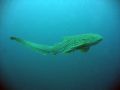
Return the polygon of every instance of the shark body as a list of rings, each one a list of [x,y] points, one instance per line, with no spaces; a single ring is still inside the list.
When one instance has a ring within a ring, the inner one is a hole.
[[[61,42],[57,43],[52,46],[45,45],[39,44],[34,43],[20,38],[14,36],[10,37],[11,40],[15,40],[16,42],[20,43],[25,46],[27,46],[39,52],[44,55],[49,54],[53,54],[55,55],[61,53],[70,53],[74,51],[79,50],[82,52],[86,52],[89,51],[90,47],[95,45],[99,43],[99,42],[103,40],[103,37],[102,36],[97,34],[93,34],[89,33],[90,34],[83,34],[79,35],[69,36],[64,37],[64,38]]]

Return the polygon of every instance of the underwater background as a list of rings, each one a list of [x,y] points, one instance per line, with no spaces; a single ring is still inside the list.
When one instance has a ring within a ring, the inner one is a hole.
[[[120,0],[1,0],[0,5],[1,10],[0,19],[0,79],[1,83],[5,86],[6,90],[120,90],[120,30]],[[15,36],[37,43],[49,45],[52,45],[62,40],[63,37],[66,36],[83,34],[85,33],[94,33],[99,34],[103,36],[103,41],[98,44],[94,46],[86,53],[82,53],[78,51],[65,55],[66,54],[50,55],[43,55],[38,53],[15,42],[10,40],[10,36]]]

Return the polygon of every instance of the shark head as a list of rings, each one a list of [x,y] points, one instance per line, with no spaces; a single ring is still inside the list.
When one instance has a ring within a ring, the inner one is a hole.
[[[103,39],[104,38],[100,35],[96,34],[83,34],[81,38],[80,39],[82,39],[83,45],[84,46],[89,46],[87,47],[94,45],[95,45],[102,41]],[[81,41],[82,40],[80,40],[80,41]]]
[[[82,44],[75,49],[78,49],[83,52],[87,52],[90,48],[90,47],[99,43],[103,40],[103,37],[101,35],[95,34],[84,34],[80,36],[79,41],[80,42],[82,42]]]
[[[92,46],[97,44],[103,40],[103,37],[101,35],[88,33],[89,34],[84,34],[73,36],[72,36],[65,38],[65,42],[66,40],[65,45],[66,47],[66,43],[68,43],[65,51],[64,49],[64,52],[67,53],[77,50],[79,50],[83,52],[87,52],[90,48]]]

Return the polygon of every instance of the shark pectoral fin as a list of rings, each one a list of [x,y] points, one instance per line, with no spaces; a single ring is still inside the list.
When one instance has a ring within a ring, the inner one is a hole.
[[[91,47],[83,47],[79,49],[81,50],[79,51],[84,52],[88,52],[90,48]]]

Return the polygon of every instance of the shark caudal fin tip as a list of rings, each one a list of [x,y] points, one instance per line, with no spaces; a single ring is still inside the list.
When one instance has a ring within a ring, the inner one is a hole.
[[[17,37],[11,36],[10,39],[13,40]]]

